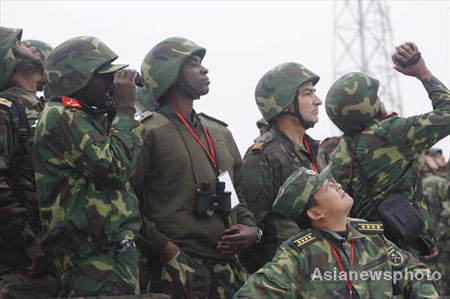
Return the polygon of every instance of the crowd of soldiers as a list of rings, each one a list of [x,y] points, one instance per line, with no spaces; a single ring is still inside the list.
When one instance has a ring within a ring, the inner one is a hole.
[[[226,123],[194,110],[194,102],[209,92],[208,70],[202,64],[206,49],[183,37],[170,37],[155,45],[144,58],[140,74],[122,64],[112,64],[119,56],[95,36],[82,36],[69,39],[53,49],[45,42],[22,40],[22,29],[0,28],[0,298],[38,298],[92,296],[125,296],[158,293],[164,298],[395,298],[410,297],[437,298],[439,294],[450,295],[450,269],[446,263],[450,256],[450,164],[446,163],[442,151],[430,148],[450,133],[450,91],[429,71],[415,43],[405,43],[396,47],[393,59],[397,72],[420,79],[431,100],[432,111],[408,118],[387,112],[378,95],[379,81],[367,74],[356,72],[343,75],[330,88],[325,100],[326,114],[344,134],[319,142],[306,133],[319,122],[319,107],[324,102],[315,94],[319,76],[297,62],[281,63],[262,76],[255,89],[255,100],[263,118],[256,123],[261,132],[242,158]],[[361,279],[363,273],[383,273],[382,278]],[[323,277],[330,271],[339,274],[331,280]]]

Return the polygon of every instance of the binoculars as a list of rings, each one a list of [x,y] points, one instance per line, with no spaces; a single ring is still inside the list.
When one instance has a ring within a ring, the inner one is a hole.
[[[138,73],[137,74],[135,78],[135,85],[138,87],[144,87],[144,79],[142,75]]]
[[[225,216],[229,215],[231,212],[231,192],[225,191],[225,183],[220,181],[216,183],[216,190],[215,194],[211,194],[211,187],[210,183],[202,183],[200,188],[197,190],[195,206],[194,211],[195,215],[200,216],[212,216],[215,211]]]

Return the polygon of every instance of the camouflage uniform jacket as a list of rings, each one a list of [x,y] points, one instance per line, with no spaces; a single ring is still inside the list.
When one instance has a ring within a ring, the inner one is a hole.
[[[398,248],[384,237],[382,233],[382,225],[378,223],[369,223],[357,219],[347,220],[347,240],[335,232],[319,229],[311,229],[300,233],[282,244],[278,250],[273,260],[251,276],[247,282],[236,294],[233,298],[349,298],[349,292],[331,245],[333,246],[345,272],[349,273],[351,268],[352,242],[354,247],[354,253],[353,272],[349,276],[352,287],[352,298],[391,298],[397,296],[404,298],[438,298],[435,282],[427,280],[427,268],[407,252]],[[393,281],[395,270],[405,274],[406,270],[413,273],[419,273],[426,275],[424,280],[408,279],[404,276],[397,281]]]
[[[33,154],[37,189],[43,232],[43,248],[46,253],[54,258],[58,271],[63,271],[77,260],[99,252],[138,232],[141,226],[141,221],[137,199],[129,181],[137,162],[142,140],[143,127],[133,119],[134,107],[117,107],[117,112],[112,122],[109,132],[105,131],[93,116],[80,109],[63,105],[58,98],[54,98],[45,107],[40,117],[36,130],[35,146]]]
[[[187,254],[199,258],[218,260],[228,260],[233,259],[223,255],[216,247],[226,227],[223,217],[216,213],[211,216],[195,216],[194,211],[196,199],[196,192],[201,183],[210,183],[212,193],[214,193],[217,179],[215,171],[206,153],[177,116],[166,104],[156,112],[147,112],[148,116],[141,120],[145,127],[144,148],[141,154],[141,158],[132,181],[134,189],[138,195],[146,221],[145,225],[147,237],[153,244],[158,256],[167,241],[171,240]],[[233,224],[239,223],[250,226],[255,226],[253,215],[248,210],[242,196],[243,171],[242,160],[237,147],[231,134],[224,123],[203,114],[198,115],[193,111],[190,125],[203,142],[209,147],[201,127],[206,126],[214,148],[218,168],[223,172],[228,171],[233,182],[234,187],[241,202],[232,212],[230,216]]]
[[[434,110],[428,113],[406,118],[395,116],[375,121],[374,124],[362,131],[355,152],[355,156],[360,163],[375,202],[378,203],[397,192],[403,194],[407,199],[412,201],[416,192],[416,184],[419,171],[419,157],[436,142],[450,134],[450,91],[437,79],[433,77],[423,81],[424,86],[430,97]],[[353,180],[349,182],[352,151],[355,143],[355,136],[343,138],[331,157],[334,177],[347,192],[351,192],[355,202],[350,215],[354,217],[363,218],[369,220],[378,220],[375,210],[358,174],[358,169],[355,162]],[[422,239],[430,249],[432,245],[430,234],[432,223],[425,200],[420,195],[417,204],[425,223],[422,235]]]
[[[36,192],[31,154],[29,150],[22,154],[18,153],[23,150],[23,144],[20,140],[19,120],[11,114],[11,108],[14,104],[6,99],[1,99],[0,104],[0,227],[0,267],[19,270],[25,270],[30,264],[30,260],[23,249],[29,246],[39,234],[39,222]],[[6,96],[12,96],[23,104],[30,129],[28,137],[28,149],[31,149],[34,136],[35,123],[41,111],[41,107],[34,93],[14,86],[0,93]],[[18,173],[18,178],[14,176],[13,172]]]
[[[255,271],[273,258],[276,250],[280,244],[298,232],[299,228],[295,222],[281,215],[272,212],[272,205],[278,193],[279,189],[286,180],[297,168],[304,167],[314,170],[311,160],[313,160],[319,169],[322,169],[320,161],[317,161],[317,157],[319,142],[305,134],[305,138],[308,142],[311,152],[304,146],[295,144],[274,124],[270,131],[257,138],[254,144],[247,151],[244,157],[244,196],[250,209],[253,213],[256,219],[258,227],[264,231],[262,242],[253,244],[243,256],[243,262],[250,271]]]
[[[440,216],[442,212],[442,206],[443,202],[450,200],[448,196],[450,191],[450,183],[444,178],[440,177],[436,175],[432,171],[421,172],[423,191],[424,196],[427,196],[429,207],[430,213],[434,220],[433,232],[436,232],[436,229],[440,220]]]

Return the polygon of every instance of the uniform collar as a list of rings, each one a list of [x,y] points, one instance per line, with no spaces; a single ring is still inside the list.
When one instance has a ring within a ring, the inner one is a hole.
[[[279,129],[276,123],[273,123],[273,125],[271,125],[271,129],[277,133],[280,137],[283,143],[287,144],[290,147],[296,152],[301,151],[301,152],[309,154],[309,153],[303,143],[301,145],[295,144],[292,141],[281,129]],[[306,133],[305,132],[305,137],[308,142],[309,145],[311,150],[311,153],[314,158],[317,157],[320,142],[312,138]]]
[[[343,243],[350,240],[355,239],[363,238],[366,236],[365,235],[361,233],[355,228],[353,226],[348,218],[347,219],[347,229],[348,231],[347,240],[346,240],[336,232],[324,229],[315,229],[317,230],[322,233],[323,233],[328,236],[331,240],[335,240],[339,243]]]
[[[196,112],[193,108],[192,110],[191,116],[188,120],[187,118],[186,120],[191,127],[195,130],[198,128],[202,128],[203,127],[201,121]],[[160,112],[166,116],[169,117],[176,119],[178,121],[180,121],[176,114],[174,109],[168,105],[163,104],[158,110],[158,112]]]

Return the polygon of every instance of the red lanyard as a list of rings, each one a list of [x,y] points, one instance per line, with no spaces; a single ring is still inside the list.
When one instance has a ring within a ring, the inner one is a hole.
[[[314,161],[314,159],[312,155],[310,147],[307,139],[306,136],[304,136],[303,141],[306,148],[311,157],[311,162],[314,169],[317,174],[319,174],[320,173],[317,166],[316,165]]]
[[[338,255],[330,241],[329,243],[331,248],[337,261],[340,271],[345,273],[343,266]],[[354,242],[355,241],[351,240],[351,270],[353,273],[354,254]],[[352,285],[350,281],[348,275],[345,280],[350,295],[350,299],[352,298]]]
[[[193,136],[202,147],[205,151],[212,163],[215,168],[217,168],[216,163],[216,161],[214,149],[212,142],[208,133],[205,126],[203,126],[204,132],[206,136],[209,146],[210,150],[209,152],[205,145],[191,127],[186,121],[184,117],[177,111],[175,111],[175,112],[178,117],[183,123],[187,128]]]

